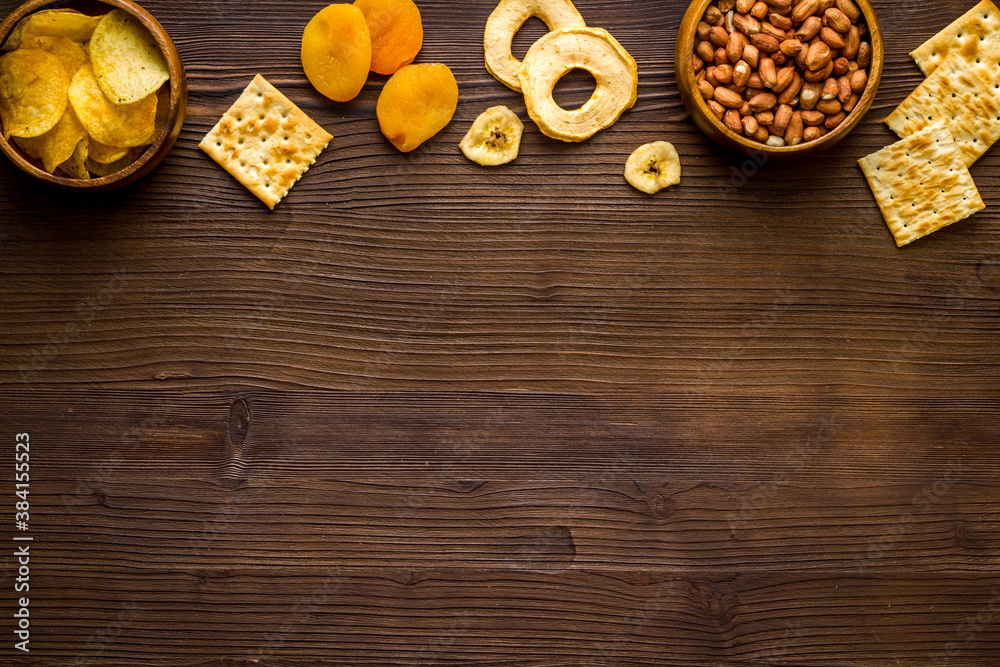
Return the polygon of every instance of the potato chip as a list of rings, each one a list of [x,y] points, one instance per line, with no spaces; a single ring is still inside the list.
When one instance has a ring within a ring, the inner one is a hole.
[[[81,44],[88,41],[101,20],[100,16],[88,16],[78,12],[68,11],[42,11],[28,16],[21,34],[22,42],[40,36],[64,37]]]
[[[101,88],[113,104],[131,104],[147,97],[159,89],[169,78],[169,72],[163,55],[155,41],[146,28],[134,17],[116,8],[105,16],[95,30],[89,48],[94,71]]]
[[[121,159],[133,149],[113,147],[103,144],[90,137],[88,148],[89,153],[88,160],[102,164],[108,164],[113,163]]]
[[[67,90],[70,82],[67,73],[57,57],[39,49],[20,49],[0,56],[0,118],[5,139],[12,136],[27,137],[40,136],[53,128],[63,115],[67,105]]]
[[[88,152],[88,140],[85,138],[77,144],[71,157],[65,162],[58,167],[70,177],[83,180],[88,180],[90,175],[86,167]]]
[[[105,95],[98,84],[91,63],[80,68],[74,77],[69,89],[69,99],[73,108],[89,135],[101,143],[120,148],[128,148],[147,144],[154,130],[157,102],[157,95],[151,94],[135,103],[118,105],[112,103]]]
[[[81,44],[64,37],[42,36],[36,36],[23,41],[21,48],[37,48],[55,55],[63,66],[70,80],[82,65],[90,61],[86,48]]]
[[[138,147],[128,149],[123,157],[116,161],[110,163],[104,164],[97,162],[93,159],[93,154],[92,149],[86,164],[88,170],[93,178],[101,178],[118,172],[127,167],[137,160],[145,151],[147,147]],[[93,148],[92,140],[89,147]]]
[[[58,166],[69,159],[80,142],[88,136],[73,111],[69,106],[63,116],[53,129],[44,135],[40,158],[46,171],[52,174]]]
[[[24,138],[20,137],[10,137],[13,141],[25,154],[34,159],[41,160],[42,150],[46,135],[42,135],[37,137]]]
[[[32,14],[21,19],[11,32],[3,45],[2,50],[7,51],[11,51],[20,47],[24,28],[32,17],[37,14]],[[50,12],[66,12],[80,14],[77,10],[66,8],[45,10],[36,13],[43,14]]]

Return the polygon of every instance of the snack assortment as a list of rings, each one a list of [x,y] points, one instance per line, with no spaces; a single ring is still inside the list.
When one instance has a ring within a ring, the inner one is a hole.
[[[697,29],[693,66],[699,91],[716,117],[733,133],[770,146],[792,146],[820,138],[841,124],[856,106],[867,85],[872,52],[863,13],[852,0],[718,0],[709,5]]]
[[[0,57],[0,120],[5,138],[12,140],[26,155],[41,162],[43,170],[81,179],[111,175],[133,163],[160,133],[165,122],[169,98],[169,73],[162,53],[145,27],[134,17],[117,8],[102,16],[88,16],[71,9],[53,9],[32,13],[17,25],[2,47],[7,53]]]
[[[1000,136],[1000,13],[990,0],[984,0],[910,54],[928,77],[884,121],[902,140],[859,161],[897,245],[902,246],[985,208],[968,169]]]

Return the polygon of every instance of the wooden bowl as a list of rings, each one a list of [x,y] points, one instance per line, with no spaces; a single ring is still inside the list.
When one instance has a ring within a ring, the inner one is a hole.
[[[187,84],[183,65],[176,47],[160,23],[148,12],[131,0],[80,0],[66,4],[88,15],[97,15],[109,12],[113,8],[118,8],[136,17],[147,29],[155,40],[165,58],[170,76],[169,110],[164,127],[160,133],[136,161],[119,171],[106,177],[87,180],[77,179],[47,173],[41,166],[40,162],[25,155],[16,145],[0,136],[0,150],[5,154],[23,171],[40,180],[65,189],[91,191],[105,191],[121,187],[134,182],[150,172],[163,160],[178,138],[184,120],[187,104]],[[52,0],[29,0],[7,17],[0,26],[0,45],[4,42],[17,23],[27,15],[52,4]]]
[[[715,142],[728,149],[758,157],[763,154],[767,159],[782,160],[797,159],[814,155],[840,141],[861,121],[873,102],[882,76],[884,55],[882,35],[874,9],[868,0],[854,0],[863,14],[868,30],[868,39],[872,48],[872,57],[868,72],[868,82],[856,107],[839,126],[819,139],[794,146],[772,147],[735,133],[726,127],[711,111],[697,87],[693,64],[697,25],[713,0],[694,0],[690,5],[681,23],[676,44],[675,65],[675,77],[683,100],[688,111],[699,128]]]

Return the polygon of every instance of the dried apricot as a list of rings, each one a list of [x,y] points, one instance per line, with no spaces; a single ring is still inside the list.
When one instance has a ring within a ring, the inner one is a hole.
[[[371,38],[372,51],[371,70],[380,74],[393,74],[401,67],[412,62],[422,47],[423,33],[420,11],[413,0],[355,0],[354,5],[360,9],[366,18]]]
[[[378,101],[376,110],[381,130],[385,137],[402,152],[410,152],[443,129],[451,120],[457,107],[459,93],[457,83],[451,71],[446,65],[438,63],[405,65],[393,75],[385,85]]]
[[[311,84],[322,94],[336,102],[345,102],[353,99],[359,94],[367,79],[372,57],[371,41],[367,23],[361,10],[350,4],[333,4],[323,9],[310,20],[302,35],[301,58],[304,71]]]

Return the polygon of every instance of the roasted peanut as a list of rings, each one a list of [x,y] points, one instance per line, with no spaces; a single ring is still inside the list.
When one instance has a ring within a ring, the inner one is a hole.
[[[713,92],[714,99],[723,106],[730,109],[737,109],[742,106],[744,100],[741,95],[733,91],[723,87],[716,87]]]
[[[851,90],[856,93],[860,93],[867,87],[868,78],[865,71],[860,69],[851,75],[850,82]]]
[[[824,25],[820,32],[820,37],[829,47],[835,51],[838,51],[846,47],[846,43],[843,36],[831,28]]]
[[[857,106],[867,83],[867,69],[871,61],[871,44],[863,39],[867,33],[863,15],[853,0],[714,0],[697,25],[692,67],[699,92],[705,99],[711,114],[733,133],[773,146],[793,146],[819,138],[840,125]]]
[[[739,112],[735,109],[728,109],[723,116],[723,122],[726,127],[737,134],[743,134],[743,129],[742,118]]]

